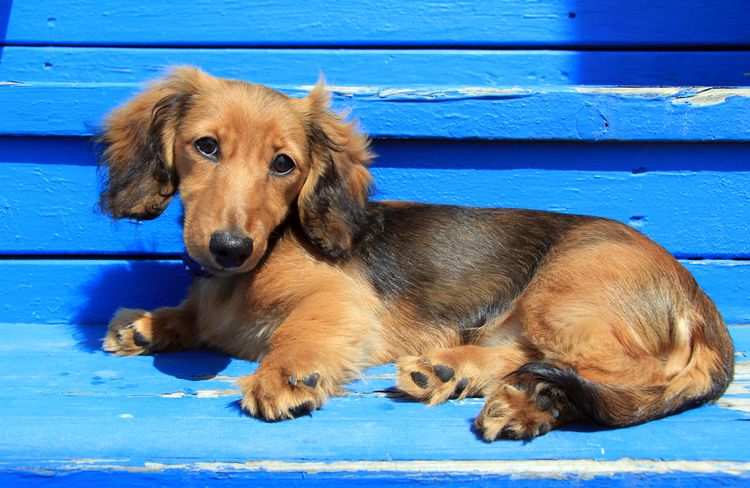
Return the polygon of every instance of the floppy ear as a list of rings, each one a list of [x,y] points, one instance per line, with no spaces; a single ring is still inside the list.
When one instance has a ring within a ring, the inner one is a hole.
[[[209,76],[196,68],[182,67],[175,69],[166,77],[153,83],[149,88],[115,110],[107,117],[104,134],[98,140],[103,146],[100,161],[100,168],[108,170],[103,178],[103,187],[99,202],[100,209],[116,218],[153,219],[160,215],[172,199],[177,190],[177,180],[173,164],[173,148],[177,123],[192,97],[199,92],[202,78]]]
[[[305,234],[316,247],[329,257],[337,258],[350,252],[367,225],[367,212],[366,207],[372,178],[367,168],[373,156],[369,150],[369,139],[357,131],[353,122],[345,123],[342,117],[329,111],[330,100],[322,79],[306,98],[302,99],[311,161],[310,171],[298,198],[298,205],[300,221]]]

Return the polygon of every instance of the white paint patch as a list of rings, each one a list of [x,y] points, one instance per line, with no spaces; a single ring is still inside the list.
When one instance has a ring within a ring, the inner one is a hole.
[[[134,415],[125,413],[127,414],[120,414],[118,417],[122,419],[130,419],[134,418]]]
[[[725,393],[725,395],[750,395],[750,361],[735,362],[735,372],[734,379]],[[722,400],[730,400],[728,399],[722,398]],[[750,398],[748,398],[749,402]]]
[[[103,463],[122,462],[126,462],[130,460],[126,458],[122,459],[107,459],[85,458],[80,459],[75,459],[70,461],[77,464],[99,464]]]
[[[196,375],[192,377],[195,380],[206,380],[219,381],[227,383],[234,383],[240,378],[236,376],[220,375]]]

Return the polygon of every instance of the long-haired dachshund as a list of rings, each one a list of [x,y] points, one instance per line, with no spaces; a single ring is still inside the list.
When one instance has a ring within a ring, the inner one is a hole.
[[[476,424],[485,439],[537,437],[572,420],[591,420],[610,426],[627,426],[659,418],[719,398],[733,377],[733,347],[719,312],[686,269],[664,249],[630,227],[608,219],[515,209],[484,209],[368,200],[370,185],[368,139],[328,108],[330,101],[322,82],[304,98],[292,98],[261,85],[213,77],[195,68],[181,67],[109,115],[103,137],[102,165],[108,170],[99,204],[115,218],[153,219],[159,215],[178,191],[184,208],[184,242],[197,274],[184,303],[151,311],[121,309],[111,321],[103,348],[119,355],[147,354],[208,346],[248,360],[262,361],[255,373],[239,380],[244,411],[267,420],[287,419],[319,406],[370,365],[397,361],[397,389],[432,406],[451,398],[487,397]]]

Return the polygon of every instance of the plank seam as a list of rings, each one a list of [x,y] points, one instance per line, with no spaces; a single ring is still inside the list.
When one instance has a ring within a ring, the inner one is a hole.
[[[396,51],[423,50],[460,50],[500,51],[513,50],[538,51],[542,50],[559,51],[597,52],[604,51],[633,52],[673,51],[724,52],[742,51],[750,49],[750,44],[724,44],[720,42],[703,44],[655,44],[580,44],[570,43],[550,44],[518,43],[486,44],[458,43],[425,43],[402,41],[375,43],[338,42],[334,43],[288,43],[284,44],[274,43],[216,43],[194,44],[177,42],[158,44],[120,43],[71,43],[38,41],[10,42],[0,43],[0,47],[19,47],[46,48],[51,47],[74,48],[86,48],[173,49],[271,49],[275,50],[294,49],[328,49],[377,50],[386,49]]]

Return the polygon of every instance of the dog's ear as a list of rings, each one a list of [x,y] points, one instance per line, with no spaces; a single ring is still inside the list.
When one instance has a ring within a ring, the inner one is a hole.
[[[330,111],[330,98],[322,79],[309,95],[300,101],[303,107],[311,161],[311,167],[306,181],[298,197],[298,205],[300,221],[305,234],[318,249],[331,258],[337,258],[350,252],[367,225],[367,203],[372,178],[367,168],[373,156],[369,150],[369,141],[366,136],[358,132],[354,122],[344,122],[343,117]]]
[[[193,97],[199,92],[203,81],[208,76],[197,68],[179,67],[125,104],[111,112],[106,121],[103,135],[99,139],[102,149],[100,157],[100,169],[106,170],[103,174],[103,186],[99,202],[100,209],[116,218],[153,219],[160,215],[171,201],[177,190],[177,180],[173,164],[173,147],[178,121]]]

